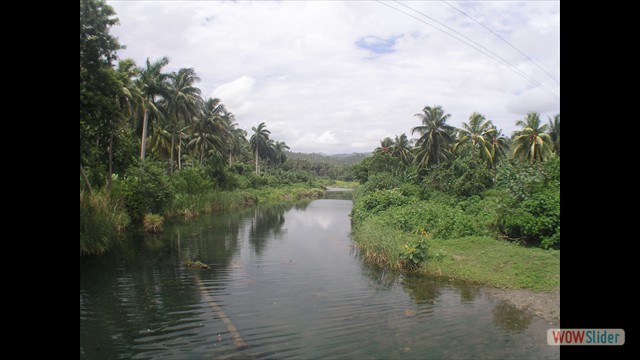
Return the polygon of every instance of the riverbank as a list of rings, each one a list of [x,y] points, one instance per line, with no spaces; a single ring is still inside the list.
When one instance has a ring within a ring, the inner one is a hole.
[[[324,193],[324,189],[317,187],[300,184],[294,185],[285,185],[278,187],[263,187],[255,189],[239,189],[228,191],[213,191],[200,194],[183,194],[177,195],[172,205],[165,215],[169,219],[181,217],[187,219],[203,214],[219,211],[239,208],[243,208],[260,204],[267,204],[296,201],[308,199],[315,199],[321,197]]]
[[[220,190],[203,191],[196,193],[176,193],[167,207],[159,214],[155,214],[157,226],[161,228],[163,221],[181,218],[186,220],[196,216],[214,212],[250,207],[260,204],[270,204],[292,202],[308,199],[316,199],[322,197],[325,191],[320,185],[312,185],[299,183],[274,187],[268,186],[224,191]],[[118,240],[124,231],[133,227],[143,226],[143,222],[139,223],[132,222],[123,198],[116,196],[109,196],[107,192],[103,189],[90,193],[80,191],[80,255],[94,255],[106,252],[110,249],[114,242]]]
[[[439,276],[506,289],[526,289],[538,292],[554,292],[559,289],[560,281],[559,271],[560,251],[526,247],[489,237],[472,236],[444,239],[433,239],[423,234],[411,233],[397,229],[381,221],[379,217],[372,217],[355,224],[352,235],[365,261],[389,268],[403,269],[402,253],[406,244],[414,244],[424,238],[427,244],[426,259],[415,272],[432,276]]]

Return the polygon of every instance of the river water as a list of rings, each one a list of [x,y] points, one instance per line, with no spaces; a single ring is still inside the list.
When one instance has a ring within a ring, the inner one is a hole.
[[[559,358],[559,347],[546,346],[546,330],[554,325],[545,320],[492,297],[482,287],[444,279],[422,278],[379,269],[362,263],[350,239],[350,214],[352,203],[346,192],[328,192],[327,198],[299,204],[259,207],[238,211],[205,215],[188,221],[168,224],[161,235],[130,233],[110,254],[80,259],[80,357],[86,359],[321,359],[329,358],[364,359]],[[211,266],[207,271],[185,267],[185,259],[199,260]]]

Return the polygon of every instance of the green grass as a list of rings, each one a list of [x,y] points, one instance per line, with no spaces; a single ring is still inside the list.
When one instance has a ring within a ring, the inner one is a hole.
[[[429,241],[429,252],[432,256],[419,272],[444,276],[505,288],[524,288],[536,291],[553,291],[559,289],[560,281],[560,251],[526,247],[488,237],[481,237],[469,236],[464,238],[441,240],[437,239]]]
[[[279,187],[264,187],[256,189],[241,189],[230,191],[213,190],[202,194],[177,194],[171,207],[165,214],[167,218],[172,218],[183,217],[186,219],[199,215],[219,211],[246,207],[258,204],[263,204],[294,201],[319,198],[324,194],[324,190],[319,188],[314,188],[300,184],[298,185],[286,185]]]
[[[328,187],[332,187],[350,189],[355,189],[359,187],[361,183],[353,181],[333,180],[326,180],[328,181],[323,181],[323,185]]]
[[[417,271],[424,274],[435,275],[504,288],[524,288],[536,291],[556,291],[559,287],[560,279],[559,274],[560,254],[559,250],[546,250],[538,248],[529,248],[488,237],[468,236],[468,237],[445,239],[428,239],[428,261]],[[353,237],[358,246],[365,261],[390,268],[401,269],[400,255],[403,245],[416,240],[420,235],[400,230],[391,226],[378,217],[370,217],[355,225],[353,231]]]
[[[421,236],[396,229],[385,224],[378,218],[369,218],[353,227],[352,234],[365,261],[381,266],[396,269],[401,269],[402,265],[400,257],[403,245],[411,243]]]

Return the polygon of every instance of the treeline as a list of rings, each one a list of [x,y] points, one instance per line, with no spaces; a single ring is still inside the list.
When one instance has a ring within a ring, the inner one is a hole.
[[[508,138],[489,120],[481,114],[473,113],[460,129],[447,124],[450,117],[441,106],[425,106],[421,112],[415,115],[421,122],[410,131],[418,138],[410,140],[405,133],[383,139],[373,155],[354,167],[354,175],[362,184],[355,199],[352,217],[356,226],[388,227],[441,239],[456,238],[468,236],[489,236],[546,248],[560,248],[560,114],[543,123],[538,113],[532,112],[515,124],[520,128]],[[400,255],[406,250],[395,249]],[[412,252],[417,248],[409,246]]]
[[[218,98],[203,98],[197,84],[200,80],[194,68],[181,68],[171,73],[165,70],[170,61],[166,56],[155,60],[147,59],[141,67],[131,59],[118,59],[116,52],[123,46],[108,32],[118,21],[112,8],[102,0],[80,0],[80,240],[81,254],[102,252],[108,248],[117,231],[137,222],[152,231],[161,230],[164,217],[180,216],[189,217],[200,213],[238,206],[243,206],[270,199],[292,200],[317,196],[321,186],[313,170],[287,163],[287,143],[274,139],[264,122],[253,127],[250,134],[238,127],[234,116]],[[269,187],[269,192],[259,189]]]
[[[310,171],[319,177],[337,180],[350,181],[354,181],[353,172],[353,166],[362,160],[370,156],[370,153],[358,153],[346,154],[328,155],[317,153],[309,153],[287,152],[287,163],[284,164],[284,168],[288,170],[293,169],[306,171]]]

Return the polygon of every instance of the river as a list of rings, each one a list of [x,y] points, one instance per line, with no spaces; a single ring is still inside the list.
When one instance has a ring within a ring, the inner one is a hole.
[[[111,252],[103,256],[80,258],[80,358],[87,359],[322,359],[328,358],[369,359],[559,358],[559,348],[546,345],[546,330],[554,326],[541,317],[520,310],[492,296],[482,287],[446,279],[422,278],[379,269],[363,263],[352,245],[349,214],[352,204],[347,192],[331,191],[326,198],[293,205],[261,206],[245,210],[211,214],[167,225],[161,236],[132,232]],[[200,261],[211,266],[207,271],[185,267],[186,258]]]

